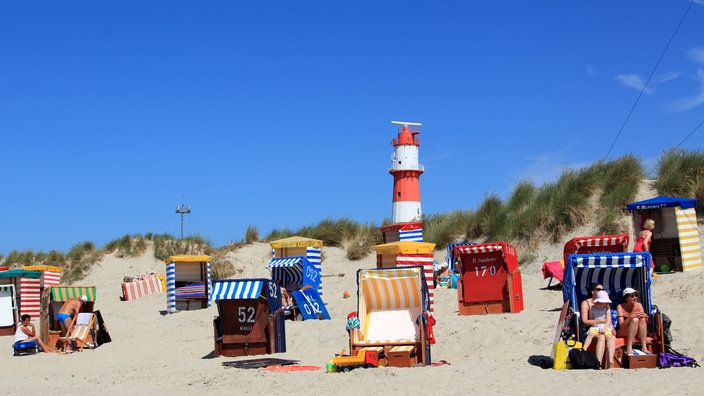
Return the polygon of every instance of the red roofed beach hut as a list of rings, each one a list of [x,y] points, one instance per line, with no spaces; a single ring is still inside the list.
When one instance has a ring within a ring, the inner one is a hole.
[[[458,283],[458,295],[459,315],[471,315],[508,312],[516,313],[524,310],[521,275],[518,265],[517,253],[513,246],[505,242],[493,242],[488,243],[460,246],[455,246],[455,256],[459,262],[460,276]]]
[[[564,244],[563,255],[564,263],[567,263],[569,255],[574,254],[603,253],[610,253],[627,252],[630,240],[628,234],[618,234],[614,235],[605,235],[595,236],[575,237]]]

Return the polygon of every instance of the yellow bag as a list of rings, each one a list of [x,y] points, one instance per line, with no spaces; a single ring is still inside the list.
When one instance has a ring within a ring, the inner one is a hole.
[[[564,341],[560,339],[554,346],[554,364],[553,368],[557,370],[566,369],[571,369],[571,363],[568,355],[570,350],[574,348],[582,348],[582,343],[572,340]]]

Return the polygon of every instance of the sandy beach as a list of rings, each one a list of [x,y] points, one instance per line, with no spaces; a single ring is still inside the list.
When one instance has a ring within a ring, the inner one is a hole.
[[[547,282],[540,273],[543,261],[560,259],[562,244],[543,246],[534,262],[521,265],[525,310],[516,314],[458,316],[457,293],[455,289],[435,289],[436,344],[432,348],[432,362],[443,360],[451,364],[434,367],[357,369],[347,373],[325,373],[325,364],[347,344],[346,315],[356,309],[356,269],[375,267],[375,256],[371,254],[361,261],[347,261],[343,249],[324,247],[322,265],[324,298],[332,321],[286,321],[287,352],[267,356],[299,360],[301,365],[321,366],[320,371],[272,372],[223,367],[221,363],[248,358],[214,357],[212,318],[217,315],[217,307],[166,314],[166,293],[150,295],[134,301],[120,301],[122,276],[138,273],[164,273],[164,263],[153,258],[151,249],[137,258],[117,258],[108,254],[79,285],[97,286],[96,308],[101,311],[113,341],[96,349],[64,355],[46,354],[12,357],[13,336],[0,337],[6,353],[0,377],[7,394],[43,394],[49,392],[92,393],[107,390],[115,394],[142,394],[159,395],[220,393],[235,394],[367,394],[380,391],[389,394],[411,394],[419,391],[446,394],[542,394],[552,392],[587,392],[615,394],[699,394],[704,384],[702,368],[583,370],[562,370],[542,369],[527,362],[531,356],[549,356],[562,300],[561,290],[546,290]],[[704,362],[704,303],[704,271],[700,270],[663,275],[655,279],[652,287],[654,304],[672,318],[673,348]],[[270,276],[266,268],[271,250],[269,243],[254,243],[228,255],[239,272],[237,278]],[[444,261],[444,252],[436,252],[436,261]],[[343,298],[344,290],[350,291],[352,298]]]

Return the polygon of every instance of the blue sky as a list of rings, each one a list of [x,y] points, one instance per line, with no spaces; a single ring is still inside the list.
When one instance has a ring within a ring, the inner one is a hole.
[[[16,250],[68,251],[76,242],[91,241],[99,246],[127,234],[164,233],[180,235],[180,218],[174,211],[183,199],[192,209],[185,222],[185,234],[205,236],[216,247],[242,239],[247,226],[256,226],[262,237],[275,228],[295,229],[331,217],[379,224],[391,215],[392,176],[387,173],[397,129],[390,120],[422,122],[420,151],[422,208],[428,214],[475,208],[492,191],[505,198],[518,180],[531,179],[538,185],[555,180],[564,167],[578,167],[632,153],[652,168],[663,150],[679,145],[704,119],[704,2],[700,0],[639,1],[527,2],[232,1],[4,2],[0,7],[0,117],[2,174],[0,255]],[[690,9],[618,139],[613,142],[689,5]],[[703,126],[679,146],[687,151],[704,149]]]

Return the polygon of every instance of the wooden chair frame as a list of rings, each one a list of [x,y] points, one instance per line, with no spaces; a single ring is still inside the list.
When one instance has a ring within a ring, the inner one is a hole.
[[[67,335],[58,339],[57,346],[61,348],[67,343],[71,345],[74,350],[81,351],[86,347],[93,349],[95,348],[95,338],[96,316],[94,313],[80,313],[75,315],[67,331]],[[78,320],[81,314],[88,314],[90,317],[87,324],[78,324]],[[89,343],[89,337],[92,342]]]

